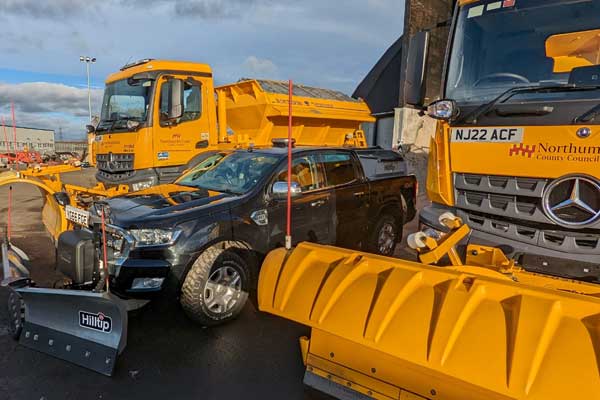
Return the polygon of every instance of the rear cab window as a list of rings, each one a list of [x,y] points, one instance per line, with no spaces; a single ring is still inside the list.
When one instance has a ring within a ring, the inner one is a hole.
[[[350,153],[344,152],[328,152],[322,154],[321,157],[325,173],[326,186],[330,187],[344,185],[357,181],[358,177],[354,162]]]

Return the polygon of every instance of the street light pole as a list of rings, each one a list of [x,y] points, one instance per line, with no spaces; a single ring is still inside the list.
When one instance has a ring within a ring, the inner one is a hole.
[[[80,56],[80,62],[82,62],[86,63],[87,80],[88,94],[88,103],[89,115],[90,123],[92,123],[91,99],[91,95],[90,74],[90,64],[97,62],[95,57],[84,56]]]

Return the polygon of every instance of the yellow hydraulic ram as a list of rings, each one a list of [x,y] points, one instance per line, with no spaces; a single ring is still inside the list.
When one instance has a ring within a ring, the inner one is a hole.
[[[600,286],[528,273],[518,268],[497,249],[469,245],[465,266],[438,267],[304,242],[291,252],[279,248],[269,254],[262,267],[259,283],[259,306],[261,310],[313,327],[311,338],[300,338],[303,360],[306,366],[305,383],[340,399],[528,399],[532,400],[569,399],[600,399]],[[457,223],[450,235],[438,241],[422,236],[416,240],[422,260],[440,249],[447,251],[469,232],[467,227]]]

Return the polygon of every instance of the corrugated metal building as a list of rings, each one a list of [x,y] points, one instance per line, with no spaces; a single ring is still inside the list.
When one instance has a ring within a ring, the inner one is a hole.
[[[84,151],[88,151],[87,150],[88,145],[86,141],[57,141],[55,144],[55,148],[56,152],[69,152],[73,153],[73,152],[77,153],[81,155]]]
[[[21,151],[27,149],[31,151],[37,151],[42,154],[51,153],[55,153],[55,130],[20,127],[16,127],[16,147],[17,151]],[[15,148],[14,132],[12,126],[0,126],[0,153],[13,152]]]

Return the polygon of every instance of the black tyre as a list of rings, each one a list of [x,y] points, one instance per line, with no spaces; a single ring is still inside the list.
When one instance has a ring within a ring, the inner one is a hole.
[[[377,222],[374,226],[370,234],[369,245],[369,251],[378,254],[386,256],[392,256],[394,252],[397,243],[401,241],[402,237],[402,226],[398,224],[397,218],[389,214],[385,214],[380,216]]]
[[[190,319],[204,326],[213,326],[222,324],[236,318],[242,310],[247,300],[250,287],[250,270],[245,260],[225,244],[218,244],[207,249],[200,255],[191,268],[186,277],[183,284],[180,302],[185,312]]]
[[[18,340],[21,334],[23,327],[25,307],[21,296],[17,292],[12,289],[9,290],[8,305],[8,316],[9,320],[8,329],[10,335],[13,339]]]

